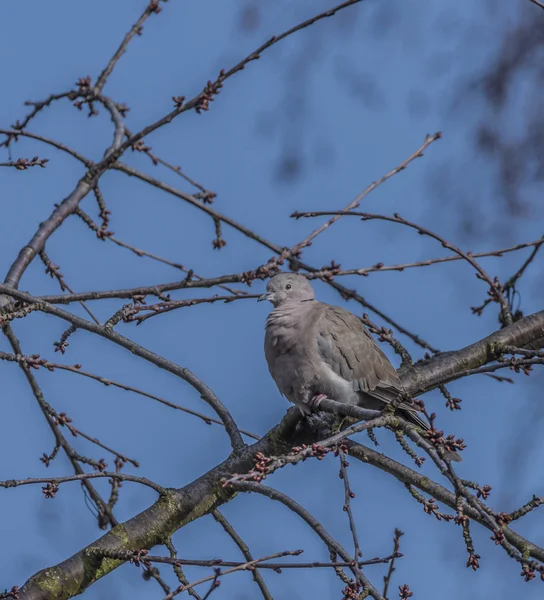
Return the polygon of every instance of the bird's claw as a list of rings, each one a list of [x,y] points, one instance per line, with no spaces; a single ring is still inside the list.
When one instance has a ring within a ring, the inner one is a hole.
[[[311,398],[309,399],[308,404],[311,410],[316,410],[318,409],[321,402],[327,398],[326,394],[316,394]]]

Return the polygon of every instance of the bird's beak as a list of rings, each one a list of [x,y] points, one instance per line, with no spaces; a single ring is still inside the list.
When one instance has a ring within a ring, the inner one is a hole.
[[[273,294],[269,292],[267,292],[259,297],[257,301],[259,302],[264,301],[272,301],[272,298]]]

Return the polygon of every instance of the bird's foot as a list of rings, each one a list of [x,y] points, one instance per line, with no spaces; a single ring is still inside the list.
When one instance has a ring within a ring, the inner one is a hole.
[[[308,400],[308,404],[309,408],[313,411],[318,410],[320,404],[323,400],[327,399],[327,395],[325,394],[317,394]]]

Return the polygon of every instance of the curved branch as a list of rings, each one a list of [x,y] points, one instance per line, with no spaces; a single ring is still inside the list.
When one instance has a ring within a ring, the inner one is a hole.
[[[349,456],[376,467],[392,475],[402,483],[411,485],[426,493],[454,510],[457,510],[457,498],[454,493],[434,481],[427,476],[408,467],[374,450],[356,442],[348,440]],[[507,541],[521,552],[525,552],[530,556],[544,562],[544,549],[526,539],[508,527],[504,525],[503,532]],[[477,510],[466,504],[463,508],[464,513],[470,518],[493,532],[493,529]]]
[[[29,294],[11,288],[4,284],[0,284],[0,292],[38,306],[43,312],[54,315],[73,324],[77,328],[87,330],[111,341],[130,351],[134,354],[177,376],[187,382],[200,393],[201,398],[212,407],[223,423],[231,441],[234,451],[245,446],[242,436],[234,420],[227,409],[210,388],[187,368],[182,367],[171,361],[158,355],[116,332],[108,325],[98,325],[70,313],[52,305],[39,301]],[[0,314],[0,324],[2,319]]]
[[[342,545],[329,534],[320,522],[305,509],[290,497],[276,489],[266,486],[260,483],[248,482],[238,482],[232,485],[242,491],[259,493],[273,500],[278,501],[291,510],[309,525],[331,551],[339,555],[345,562],[350,563],[350,569],[353,573],[356,579],[360,581],[366,591],[376,600],[384,600],[383,596],[377,590],[364,575],[357,565],[357,557],[352,558]]]
[[[83,481],[91,479],[104,478],[117,479],[121,481],[129,481],[142,484],[153,489],[159,493],[165,493],[166,489],[146,478],[131,475],[122,473],[105,472],[83,473],[75,475],[62,477],[55,477],[29,478],[21,480],[10,480],[0,481],[0,487],[5,488],[10,488],[43,483],[61,484],[74,481]]]

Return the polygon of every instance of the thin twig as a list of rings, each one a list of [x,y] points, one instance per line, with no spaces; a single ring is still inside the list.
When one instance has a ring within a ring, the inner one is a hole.
[[[404,225],[414,229],[419,233],[430,237],[440,242],[444,248],[448,249],[455,253],[469,263],[476,271],[477,276],[488,284],[490,297],[500,305],[502,318],[505,324],[512,324],[512,317],[510,308],[503,292],[503,287],[496,278],[492,279],[473,257],[471,253],[466,253],[437,234],[430,230],[407,220],[402,217],[397,213],[392,216],[373,214],[361,212],[351,212],[347,213],[335,211],[313,211],[311,212],[296,212],[291,215],[294,218],[324,216],[328,215],[349,216],[355,216],[365,220],[383,220]]]
[[[303,551],[299,550],[294,551],[285,551],[244,563],[225,571],[218,570],[215,574],[198,580],[187,585],[180,586],[167,595],[163,600],[172,600],[176,595],[203,583],[216,580],[219,577],[227,575],[238,571],[251,569],[256,565],[262,562],[285,556],[294,555],[298,555]]]
[[[360,545],[358,539],[355,522],[351,508],[351,499],[355,497],[355,496],[350,487],[347,469],[349,465],[344,452],[341,448],[339,451],[340,469],[340,478],[343,480],[345,495],[344,505],[343,510],[347,513],[351,532],[354,544],[354,555],[356,560],[362,557],[362,553],[360,549]]]
[[[251,492],[255,492],[265,496],[273,500],[279,501],[296,514],[309,525],[312,530],[319,536],[329,549],[333,551],[341,557],[345,562],[350,564],[350,569],[357,580],[360,578],[365,589],[375,600],[384,600],[383,596],[374,587],[362,572],[356,565],[353,559],[340,543],[327,532],[321,523],[299,504],[287,495],[277,490],[259,483],[244,481],[238,481],[232,484],[234,488],[240,491]]]
[[[438,132],[432,135],[427,135],[423,144],[410,156],[404,161],[376,181],[371,184],[359,195],[343,209],[339,211],[326,222],[316,229],[303,240],[294,246],[288,253],[295,255],[305,247],[309,246],[312,240],[341,218],[341,217],[359,206],[361,201],[370,193],[389,179],[405,169],[412,161],[423,156],[424,151],[434,142],[440,139],[442,134]]]
[[[146,478],[115,472],[105,472],[87,473],[81,473],[74,475],[62,477],[48,477],[30,478],[19,480],[10,480],[0,481],[0,487],[5,488],[12,488],[27,485],[31,485],[45,483],[49,483],[57,485],[69,482],[77,481],[83,482],[92,479],[106,478],[115,479],[122,481],[129,481],[141,484],[151,488],[160,494],[163,494],[167,491],[161,486]]]
[[[0,352],[0,360],[6,360],[14,362],[24,361],[31,367],[43,367],[49,371],[60,370],[86,377],[99,382],[107,386],[111,386],[141,395],[156,401],[169,407],[186,413],[199,418],[207,424],[215,423],[224,427],[223,422],[219,420],[182,406],[150,393],[126,384],[85,371],[78,365],[73,366],[55,363],[42,359],[37,355],[29,356],[21,356]],[[257,440],[261,438],[254,433],[241,429],[241,433],[253,439]]]
[[[232,416],[225,406],[207,385],[187,368],[178,365],[139,345],[118,333],[112,327],[107,324],[100,326],[52,305],[39,302],[40,310],[48,312],[66,320],[76,327],[93,332],[129,350],[134,354],[155,365],[175,375],[188,383],[199,392],[201,398],[209,404],[220,418],[230,439],[233,449],[237,450],[246,447],[241,434]],[[8,285],[0,284],[0,293],[4,293],[8,296],[22,299],[32,304],[36,301],[31,295],[12,288]],[[15,354],[23,354],[19,349],[14,348]],[[27,369],[27,364],[21,364]]]
[[[124,37],[120,45],[98,78],[94,86],[94,93],[99,94],[103,88],[108,78],[111,74],[120,58],[126,51],[128,45],[133,38],[137,35],[141,35],[143,24],[150,15],[159,13],[161,8],[158,8],[158,2],[150,1],[139,18]]]
[[[225,531],[232,539],[241,551],[246,563],[254,561],[254,559],[247,545],[236,531],[229,521],[224,516],[220,511],[216,509],[212,513],[213,518],[222,526]],[[252,571],[253,579],[258,586],[264,599],[267,600],[273,600],[273,598],[257,568]],[[222,566],[227,566],[223,562]],[[238,566],[236,565],[228,565],[231,566]]]
[[[400,553],[400,537],[405,534],[396,527],[394,534],[394,549],[393,554],[394,558],[389,562],[389,566],[387,574],[384,577],[384,584],[383,597],[387,600],[387,595],[392,576],[395,570],[395,561],[397,557]]]

